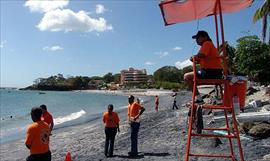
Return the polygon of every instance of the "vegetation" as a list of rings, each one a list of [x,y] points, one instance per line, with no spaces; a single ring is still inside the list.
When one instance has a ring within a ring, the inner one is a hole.
[[[105,88],[107,83],[113,82],[115,80],[119,82],[120,78],[120,74],[118,74],[112,75],[112,73],[108,73],[103,76],[104,77],[95,76],[91,77],[83,76],[79,76],[66,78],[61,74],[60,74],[46,78],[39,78],[35,80],[33,85],[29,86],[24,89],[39,90],[51,90],[62,91],[75,90],[94,89],[99,88],[97,89]]]
[[[241,74],[248,75],[249,78],[254,81],[259,82],[262,84],[270,84],[270,76],[269,63],[270,61],[269,46],[261,41],[259,39],[257,36],[245,36],[237,40],[237,43],[235,53],[235,57],[233,58],[233,62],[235,65],[235,69],[238,74]]]
[[[264,0],[264,2],[261,7],[257,9],[253,17],[253,21],[254,23],[258,21],[258,20],[262,20],[262,38],[265,43],[265,41],[267,33],[267,25],[269,25],[268,23],[268,19],[270,16],[270,0]],[[269,36],[268,44],[270,47],[270,27],[269,29],[269,33],[268,37]]]

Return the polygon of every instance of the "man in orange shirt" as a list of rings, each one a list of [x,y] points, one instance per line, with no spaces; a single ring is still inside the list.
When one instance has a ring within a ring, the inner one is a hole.
[[[31,117],[33,121],[33,122],[28,128],[26,135],[25,144],[28,149],[30,149],[30,156],[28,156],[26,160],[29,161],[51,161],[51,153],[49,149],[49,142],[50,130],[49,126],[45,122],[41,120],[42,110],[42,109],[38,107],[34,107],[31,111]]]
[[[141,114],[145,111],[144,107],[143,107],[139,104],[136,102],[134,102],[134,96],[132,95],[131,94],[128,98],[129,105],[128,106],[128,120],[130,125],[131,133],[131,151],[127,154],[132,157],[136,157],[138,154],[138,146],[137,148],[138,142],[138,135],[140,124],[139,118]]]
[[[46,105],[42,104],[44,105],[40,105],[40,109],[41,108],[43,112],[41,120],[42,120],[48,124],[52,132],[54,124],[52,115],[47,111],[47,109]]]
[[[118,132],[120,132],[119,128],[119,124],[120,120],[117,113],[113,112],[113,106],[114,105],[110,104],[108,106],[108,111],[103,113],[103,121],[105,128],[106,141],[105,142],[105,150],[104,152],[106,157],[113,157],[114,143],[115,138],[118,128]]]
[[[194,60],[200,64],[200,70],[196,73],[197,78],[202,79],[221,79],[223,75],[222,73],[223,69],[221,63],[221,59],[219,56],[217,48],[214,45],[207,32],[205,31],[198,31],[198,33],[191,38],[196,39],[197,44],[201,46],[201,47],[197,55],[194,55],[190,60],[192,61],[194,57],[196,59]],[[184,75],[184,79],[188,84],[190,88],[191,89],[192,89],[193,83],[193,79],[194,75],[193,72],[189,72]],[[195,89],[197,90],[192,92],[196,92],[196,103],[203,103],[203,101],[199,93],[197,88]]]

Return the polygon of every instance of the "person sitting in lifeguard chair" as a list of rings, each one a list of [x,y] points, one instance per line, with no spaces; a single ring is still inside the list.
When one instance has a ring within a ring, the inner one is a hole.
[[[200,64],[200,70],[197,71],[196,76],[199,79],[222,79],[223,73],[222,62],[217,49],[214,45],[207,32],[205,31],[198,31],[196,35],[192,36],[193,39],[196,39],[197,44],[201,46],[201,47],[197,55],[193,55],[190,59],[192,62],[194,57],[196,59],[194,60]],[[193,83],[193,79],[194,75],[193,72],[187,72],[189,73],[185,73],[184,78],[185,82],[187,82],[190,89],[192,89]],[[201,104],[204,103],[202,98],[199,93],[198,89],[196,88],[197,89],[193,92],[196,92],[196,98],[195,103]]]

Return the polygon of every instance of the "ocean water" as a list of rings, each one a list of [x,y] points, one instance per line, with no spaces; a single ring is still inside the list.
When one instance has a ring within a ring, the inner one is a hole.
[[[102,113],[107,110],[107,104],[113,104],[115,110],[127,107],[127,97],[123,96],[115,95],[93,93],[81,92],[74,92],[38,91],[29,91],[11,90],[1,89],[0,92],[0,136],[0,143],[2,144],[11,141],[24,138],[25,133],[28,125],[32,123],[30,112],[32,107],[41,105],[42,104],[46,104],[49,112],[53,115],[55,127],[54,125],[55,130],[56,129],[88,122],[92,120],[101,119]]]

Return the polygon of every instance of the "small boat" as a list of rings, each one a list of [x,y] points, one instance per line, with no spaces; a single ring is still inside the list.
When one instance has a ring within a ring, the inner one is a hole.
[[[39,92],[39,94],[47,94],[44,92]]]

